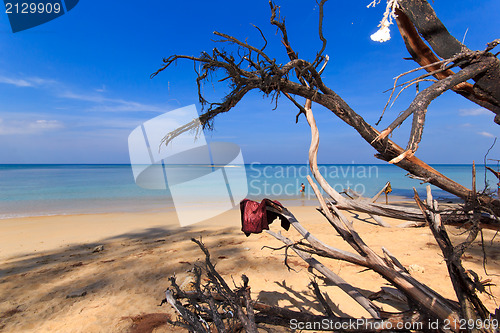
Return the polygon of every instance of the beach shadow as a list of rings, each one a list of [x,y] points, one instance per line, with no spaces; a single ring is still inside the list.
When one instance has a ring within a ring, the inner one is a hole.
[[[241,261],[231,260],[242,256],[244,236],[237,228],[232,227],[216,230],[204,230],[192,227],[182,228],[149,228],[141,232],[125,233],[96,242],[74,245],[53,251],[45,251],[41,253],[13,257],[0,266],[0,298],[5,303],[0,309],[0,314],[9,313],[2,325],[7,325],[10,320],[18,321],[43,320],[52,317],[56,313],[64,313],[82,302],[86,304],[94,300],[129,294],[142,295],[150,299],[149,304],[157,305],[164,296],[164,291],[170,284],[168,278],[175,275],[181,284],[193,265],[204,261],[204,254],[191,238],[202,239],[211,254],[214,263],[223,263],[224,271],[231,272],[241,270]],[[255,259],[257,265],[264,265],[265,259]],[[97,252],[92,251],[101,244],[103,249]]]
[[[486,272],[484,272],[484,268],[481,269],[481,272],[476,270],[476,273],[483,275],[487,275],[491,274],[495,276],[500,276],[499,274],[492,274],[492,271],[500,272],[500,239],[496,232],[491,230],[484,230],[483,233],[484,245],[482,245],[481,238],[479,234],[473,244],[467,249],[462,257],[462,261],[465,263],[471,262],[482,266],[484,261],[486,262]],[[464,233],[464,229],[452,229],[450,233],[453,238],[452,242],[456,245],[459,244],[458,236],[462,242],[468,234]]]
[[[352,219],[355,219],[362,222],[365,222],[372,225],[378,226],[378,225],[371,217],[361,218],[360,214],[358,212],[350,210],[347,210],[347,213],[348,211],[351,216],[352,214]]]
[[[324,313],[324,308],[319,303],[311,290],[299,291],[295,290],[288,286],[285,280],[280,282],[276,281],[274,283],[284,291],[261,291],[256,300],[266,304],[277,307],[280,306],[284,308],[302,312],[310,312],[314,310],[313,312]],[[349,315],[341,310],[338,305],[334,302],[326,292],[322,291],[322,293],[326,301],[335,315],[341,317],[349,317]],[[363,290],[359,290],[364,294],[371,294],[371,291]],[[282,305],[283,301],[289,303],[289,305]]]
[[[92,260],[99,257],[99,253],[92,250],[99,245],[105,245],[111,242],[119,239],[140,241],[147,240],[157,241],[168,236],[174,236],[180,233],[189,232],[190,228],[176,229],[161,228],[157,227],[145,229],[144,231],[132,233],[126,233],[104,239],[97,242],[92,242],[68,246],[59,250],[52,250],[29,254],[13,256],[7,259],[8,263],[4,264],[0,264],[0,276],[5,277],[15,274],[22,274],[59,261],[63,259],[70,266],[77,266],[81,260]],[[3,282],[0,279],[0,284]]]

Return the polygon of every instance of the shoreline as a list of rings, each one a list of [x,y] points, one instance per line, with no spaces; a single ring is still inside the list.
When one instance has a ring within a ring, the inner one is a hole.
[[[105,209],[98,207],[90,208],[86,211],[79,210],[75,211],[61,211],[42,213],[30,213],[20,214],[13,213],[6,216],[0,216],[0,222],[16,219],[40,217],[53,217],[62,216],[85,215],[103,214],[128,213],[150,213],[175,212],[175,208],[172,202],[168,205],[150,204],[133,208],[129,206],[117,206],[110,209]],[[280,198],[266,197],[272,200],[276,200],[287,206],[293,207],[306,206],[313,206],[318,205],[316,197],[311,193],[307,193],[305,197],[294,197]],[[389,203],[399,204],[404,203],[413,202],[414,198],[401,195],[393,195],[389,194]],[[461,202],[461,198],[443,198],[437,197],[436,200],[445,203],[454,203]],[[383,194],[376,202],[385,203],[385,198]],[[249,199],[259,201],[265,197],[254,197],[248,197]],[[238,204],[233,208],[239,208]]]

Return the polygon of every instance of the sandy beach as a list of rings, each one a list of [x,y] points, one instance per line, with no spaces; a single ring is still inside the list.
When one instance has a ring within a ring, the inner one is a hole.
[[[36,217],[0,220],[0,332],[181,332],[185,330],[164,323],[167,318],[175,319],[175,313],[169,305],[158,307],[169,284],[168,278],[175,274],[180,284],[189,277],[188,270],[198,261],[203,259],[202,251],[189,239],[201,237],[211,253],[218,270],[225,278],[238,280],[241,274],[246,274],[249,278],[253,298],[269,304],[316,312],[312,291],[308,287],[311,276],[301,258],[293,257],[290,262],[296,271],[288,271],[283,263],[284,252],[261,248],[265,245],[277,247],[282,245],[266,233],[246,237],[240,230],[239,210],[232,210],[210,220],[184,228],[179,227],[174,212],[96,214]],[[384,228],[376,225],[364,214],[345,213],[353,220],[355,227],[368,244],[380,254],[382,245],[387,248],[406,266],[418,264],[422,269],[411,274],[448,298],[456,299],[439,249],[427,227],[404,229],[395,227],[404,221],[385,218],[394,228]],[[367,295],[379,291],[384,282],[378,275],[348,263],[323,259],[321,261],[346,280],[358,287]],[[301,223],[320,239],[338,248],[349,249],[314,207],[289,207]],[[334,286],[320,286],[328,294],[338,315],[368,316],[366,312]],[[495,233],[485,229],[484,236],[488,258],[487,268],[489,274],[500,274],[500,247],[497,241],[490,243]],[[480,245],[477,241],[464,257],[464,266],[473,270],[483,279],[488,278],[482,267],[482,254]],[[458,228],[450,227],[449,232],[455,242],[465,237]],[[490,311],[498,307],[491,298],[480,295]],[[293,229],[283,234],[296,240],[301,238]],[[495,285],[490,291],[495,297],[500,297],[500,290]],[[277,222],[271,225],[271,230],[282,230]],[[384,310],[394,310],[389,304],[381,304]],[[100,244],[103,251],[92,252]]]

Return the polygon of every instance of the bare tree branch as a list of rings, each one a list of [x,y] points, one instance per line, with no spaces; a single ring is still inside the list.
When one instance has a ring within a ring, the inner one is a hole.
[[[437,55],[445,59],[450,58],[462,52],[470,51],[450,34],[442,23],[437,17],[434,11],[427,1],[423,0],[411,1],[413,0],[402,0],[398,2],[400,7],[396,11],[398,27],[408,50],[416,62],[423,66],[431,63],[435,63],[438,59],[431,50],[420,38],[419,33],[425,38]],[[452,89],[472,101],[490,110],[496,114],[495,122],[500,123],[500,89],[498,83],[500,76],[500,68],[499,61],[491,54],[489,55],[496,64],[487,71],[487,74],[474,78],[476,85],[465,83]],[[445,76],[449,76],[454,73],[450,71],[435,76],[439,79],[443,79]],[[426,70],[433,71],[434,67],[430,67]],[[493,42],[490,46],[494,47],[497,45]],[[489,45],[487,51],[491,50]]]
[[[492,65],[482,62],[472,64],[461,71],[437,82],[420,92],[405,111],[390,125],[383,131],[380,134],[375,140],[380,140],[388,136],[396,127],[400,126],[409,115],[413,114],[413,121],[410,138],[406,151],[410,151],[410,155],[405,155],[405,157],[411,157],[415,152],[421,139],[424,125],[427,108],[432,101],[447,90],[455,86],[459,83],[463,82],[486,71]],[[388,162],[391,163],[398,163],[402,158],[404,153]]]

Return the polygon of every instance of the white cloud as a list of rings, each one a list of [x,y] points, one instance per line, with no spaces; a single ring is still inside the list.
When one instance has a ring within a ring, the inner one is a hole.
[[[91,102],[100,103],[104,102],[105,98],[102,96],[97,94],[89,95],[75,93],[70,91],[65,91],[59,95],[59,97],[64,98]]]
[[[34,134],[47,131],[59,129],[64,127],[63,123],[57,120],[37,120],[33,121],[17,120],[5,120],[0,118],[0,135],[19,135]]]
[[[76,100],[84,101],[93,103],[97,103],[89,109],[92,111],[121,112],[137,112],[141,111],[160,112],[167,112],[170,108],[157,105],[147,104],[142,103],[128,100],[121,99],[109,98],[105,97],[100,94],[83,94],[75,93],[71,91],[64,91],[59,97]]]
[[[492,112],[486,109],[482,108],[474,108],[472,109],[460,109],[459,111],[459,115],[462,116],[473,116],[488,115],[492,115]]]
[[[50,129],[56,129],[61,128],[64,126],[63,125],[60,121],[56,120],[36,120],[36,121],[29,124],[30,128],[37,129],[43,129],[41,130]]]
[[[478,132],[477,134],[490,138],[495,138],[496,136],[490,133],[485,131],[480,131],[482,132]]]
[[[118,112],[137,112],[141,111],[156,112],[163,113],[169,111],[169,108],[156,105],[145,104],[132,101],[116,100],[111,102],[111,104],[107,105],[99,105],[95,106],[90,110],[95,111]]]
[[[2,83],[14,85],[20,87],[29,87],[33,86],[32,83],[28,82],[27,80],[19,79],[15,79],[4,77],[0,77],[0,83]]]
[[[95,104],[86,109],[87,111],[108,112],[143,112],[141,111],[163,113],[168,111],[172,108],[164,105],[147,104],[119,98],[108,98],[103,95],[108,91],[104,84],[101,89],[96,89],[90,93],[77,93],[70,90],[62,84],[55,80],[36,77],[9,77],[0,75],[0,83],[12,85],[23,88],[25,87],[40,88],[50,88],[49,93],[57,96],[62,98],[87,102]]]
[[[48,79],[43,79],[38,77],[20,78],[15,78],[3,76],[0,76],[0,83],[8,84],[13,85],[19,87],[31,87],[42,86],[50,84],[56,83],[56,81]]]
[[[124,129],[129,131],[142,124],[144,120],[142,119],[129,119],[125,117],[120,117],[117,119],[104,119],[101,117],[92,117],[87,116],[83,117],[78,117],[67,120],[71,123],[74,123],[73,127],[76,129],[90,129],[94,130],[101,129],[105,130],[118,129]]]

